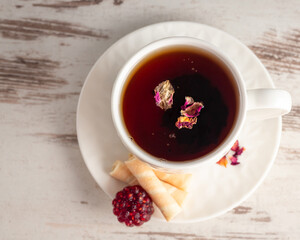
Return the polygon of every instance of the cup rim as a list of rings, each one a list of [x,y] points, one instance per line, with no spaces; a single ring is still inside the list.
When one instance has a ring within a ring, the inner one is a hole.
[[[245,121],[247,101],[246,94],[246,88],[241,74],[234,62],[215,46],[207,41],[191,37],[186,37],[176,36],[174,37],[169,37],[157,40],[148,44],[136,52],[123,66],[116,77],[113,87],[111,97],[111,110],[113,122],[116,130],[122,142],[128,150],[142,160],[157,168],[168,170],[188,170],[205,163],[217,161],[226,154],[237,139],[237,137]],[[217,148],[205,155],[194,159],[182,161],[171,161],[158,158],[145,151],[136,143],[135,143],[127,130],[125,123],[122,116],[122,106],[121,102],[124,90],[123,87],[126,86],[128,76],[138,63],[146,56],[154,51],[171,46],[189,46],[196,47],[213,55],[223,62],[226,66],[233,76],[237,84],[239,99],[238,115],[234,125],[229,134]]]

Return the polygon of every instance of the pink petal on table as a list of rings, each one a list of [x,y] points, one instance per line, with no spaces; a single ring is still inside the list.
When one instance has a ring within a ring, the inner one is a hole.
[[[245,150],[245,148],[243,147],[241,148],[240,148],[236,151],[235,156],[238,156],[242,154]]]
[[[237,151],[239,148],[239,142],[237,139],[236,141],[232,147],[231,148],[232,151]]]
[[[237,157],[231,156],[229,156],[229,160],[231,161],[231,165],[236,165],[240,164],[240,161],[239,163]]]

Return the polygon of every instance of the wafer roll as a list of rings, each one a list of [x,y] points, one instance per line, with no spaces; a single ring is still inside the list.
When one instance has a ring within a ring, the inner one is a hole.
[[[134,185],[139,184],[135,177],[132,174],[124,163],[124,162],[117,160],[113,165],[112,171],[110,173],[111,176],[121,181],[129,184],[130,185]],[[187,196],[187,192],[181,190],[165,182],[162,182],[167,191],[168,191],[178,204],[179,206],[183,206],[184,200],[185,200]]]
[[[188,191],[188,188],[190,184],[192,176],[192,174],[178,173],[169,173],[162,171],[158,171],[160,170],[153,169],[153,170],[156,175],[160,180],[168,183],[175,187],[184,191]],[[129,159],[134,156],[133,154],[129,154]]]
[[[110,173],[111,176],[117,179],[130,185],[134,185],[139,183],[138,182],[137,180],[132,174],[124,163],[123,161],[117,160],[113,165],[112,170]]]
[[[185,191],[179,189],[165,182],[161,181],[164,186],[169,194],[171,195],[181,208],[183,205],[187,196],[188,193]]]
[[[159,171],[154,169],[155,170],[153,170],[155,174],[159,179],[172,185],[175,187],[184,191],[187,191],[191,180],[192,174],[175,174],[177,173],[172,174],[164,172]]]
[[[137,179],[140,184],[150,196],[162,213],[167,221],[169,221],[175,217],[181,210],[180,206],[177,203],[172,196],[168,193],[166,189],[158,178],[157,178],[152,169],[149,165],[145,163],[140,161],[136,157],[132,157],[127,161],[125,163],[126,165],[131,172]]]

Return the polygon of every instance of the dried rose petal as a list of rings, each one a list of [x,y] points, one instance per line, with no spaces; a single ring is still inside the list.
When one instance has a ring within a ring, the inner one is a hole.
[[[192,129],[193,125],[197,123],[197,118],[195,117],[191,118],[191,117],[180,116],[177,120],[177,123],[176,121],[175,125],[178,129],[185,128]]]
[[[202,103],[200,102],[194,102],[194,99],[192,97],[186,96],[184,105],[181,106],[181,114],[182,116],[191,117],[195,117],[199,116],[201,109],[204,107]]]
[[[186,108],[185,110],[181,110],[181,115],[188,117],[195,117],[199,116],[200,112],[203,107],[203,104],[200,102],[194,102],[193,104],[187,107]]]
[[[222,157],[217,163],[218,164],[225,167],[226,168],[228,162],[226,156]]]
[[[202,103],[198,102],[194,102],[194,100],[192,97],[186,96],[184,105],[181,106],[181,118],[180,116],[175,124],[175,125],[178,129],[185,128],[192,129],[193,125],[197,123],[197,118],[195,117],[199,116],[199,114],[202,108],[204,107]]]
[[[175,93],[173,93],[168,102],[168,103],[171,107],[173,103],[173,94]]]
[[[235,156],[238,156],[242,154],[245,150],[245,148],[243,147],[241,148],[240,148],[236,151]]]
[[[185,102],[183,106],[181,106],[181,109],[184,110],[186,109],[188,105],[190,105],[194,103],[194,101],[192,97],[186,96],[185,98]]]
[[[237,139],[236,142],[234,144],[231,148],[232,151],[237,151],[239,147],[239,142]]]
[[[232,161],[231,165],[237,165],[241,163],[239,162],[233,163]]]
[[[229,160],[231,161],[231,165],[236,165],[240,164],[240,161],[239,163],[237,157],[233,156],[229,155],[231,156],[228,156]]]
[[[160,97],[159,92],[156,92],[155,96],[154,96],[156,103],[160,103],[161,101]]]
[[[175,91],[169,80],[168,80],[161,82],[154,90],[155,94],[154,99],[155,97],[156,105],[159,107],[164,110],[166,110],[172,107],[173,101],[173,95]]]
[[[221,159],[216,163],[220,165],[223,165],[219,163],[223,161],[224,161],[224,157],[225,159],[229,159],[231,163],[231,165],[237,165],[241,163],[239,162],[238,161],[238,156],[240,156],[245,150],[245,148],[243,147],[240,148],[239,145],[239,141],[237,140],[234,144],[231,149],[231,151],[230,151]]]

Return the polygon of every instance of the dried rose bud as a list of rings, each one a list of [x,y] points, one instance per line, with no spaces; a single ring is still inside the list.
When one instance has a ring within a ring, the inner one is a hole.
[[[187,107],[186,108],[185,110],[181,110],[181,115],[188,117],[195,117],[199,116],[200,112],[203,107],[203,104],[200,102],[194,102],[193,104]]]
[[[181,106],[181,109],[184,110],[186,109],[188,105],[190,105],[194,103],[194,101],[192,97],[186,96],[185,98],[185,102],[183,106]]]
[[[178,129],[185,128],[192,129],[193,125],[197,123],[197,118],[195,117],[191,118],[191,117],[180,116],[177,120],[177,123],[176,121],[175,125]]]
[[[173,101],[173,96],[175,91],[169,80],[168,80],[161,82],[154,90],[155,94],[154,99],[155,97],[156,105],[159,107],[164,110],[166,110],[172,107]]]
[[[192,97],[186,96],[184,105],[181,106],[181,112],[180,110],[181,115],[178,119],[175,125],[178,129],[185,128],[192,129],[193,125],[197,123],[197,116],[199,116],[201,109],[204,107],[202,103],[200,102],[194,102],[194,100]]]

